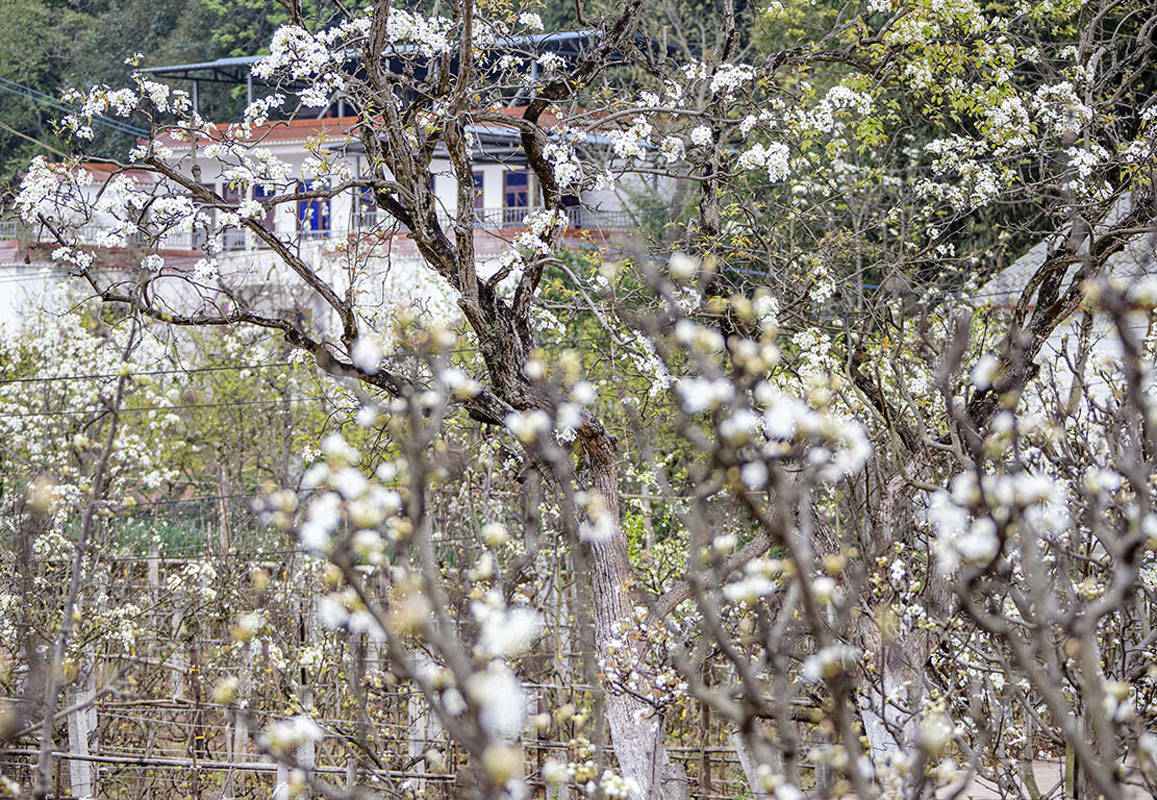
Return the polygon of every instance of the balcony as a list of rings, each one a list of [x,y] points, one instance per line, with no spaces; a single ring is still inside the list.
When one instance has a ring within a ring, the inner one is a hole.
[[[573,230],[624,231],[633,229],[636,225],[627,211],[599,211],[573,206],[563,210],[567,218],[567,228]],[[473,209],[474,228],[496,230],[525,228],[527,216],[545,211],[543,207],[498,207]],[[367,210],[357,215],[356,224],[358,229],[367,230],[381,225],[388,226],[396,224],[396,220],[387,213],[380,210]],[[438,211],[438,222],[446,229],[452,228],[455,221],[450,214],[443,210]]]
[[[633,229],[636,225],[627,211],[601,211],[578,207],[564,208],[569,230],[608,231],[625,231]],[[333,237],[342,237],[352,232],[371,230],[379,226],[392,229],[397,222],[384,211],[373,210],[356,213],[351,230],[338,230],[305,228],[294,232],[279,232],[278,237],[287,243],[292,241],[327,240]],[[497,231],[523,229],[528,215],[545,211],[540,207],[474,208],[473,221],[476,229]],[[204,231],[173,231],[156,240],[146,234],[136,233],[129,236],[127,246],[134,248],[183,251],[203,250],[208,242]],[[0,221],[0,240],[52,245],[56,242],[48,230],[26,225],[18,220]],[[266,248],[266,244],[247,230],[230,228],[220,232],[219,246],[225,252],[243,252]],[[78,244],[91,247],[110,247],[108,234],[113,230],[111,226],[89,224],[79,229]],[[454,221],[447,212],[439,211],[438,220],[447,231],[453,227]]]
[[[70,234],[76,234],[76,243],[81,246],[98,247],[126,247],[154,248],[161,250],[181,250],[192,251],[203,248],[207,238],[204,231],[174,231],[157,238],[138,232],[128,235],[125,245],[110,245],[108,236],[114,231],[113,226],[92,223],[76,228],[68,228]],[[28,225],[18,220],[0,221],[0,241],[17,241],[28,243],[56,245],[57,241],[49,230],[37,225]]]

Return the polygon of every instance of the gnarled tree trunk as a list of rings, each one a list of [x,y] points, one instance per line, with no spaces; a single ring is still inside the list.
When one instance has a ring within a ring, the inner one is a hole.
[[[601,660],[608,654],[609,643],[618,637],[621,626],[636,626],[629,589],[631,574],[626,537],[620,525],[617,470],[614,458],[614,439],[601,429],[584,438],[584,477],[589,483],[588,489],[599,492],[614,526],[609,538],[591,542],[588,546],[593,604],[596,653]],[[606,714],[611,733],[613,749],[624,777],[638,783],[638,797],[647,800],[685,800],[689,796],[686,776],[681,767],[670,760],[665,744],[665,731],[660,719],[649,715],[650,706],[629,694],[609,686],[606,698]]]

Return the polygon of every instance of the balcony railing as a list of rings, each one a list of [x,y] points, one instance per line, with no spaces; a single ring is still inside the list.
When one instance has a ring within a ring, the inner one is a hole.
[[[125,245],[132,247],[155,247],[159,249],[182,250],[193,250],[201,248],[207,239],[204,231],[172,231],[158,237],[136,231],[125,238]],[[28,242],[55,244],[57,241],[49,230],[40,226],[26,224],[18,220],[0,221],[0,240],[18,240]],[[108,235],[115,229],[111,226],[92,223],[80,227],[67,229],[70,235],[76,234],[75,243],[84,246],[110,246]]]
[[[564,208],[568,229],[577,229],[619,231],[633,229],[634,223],[627,211],[600,211],[576,207]],[[521,207],[473,208],[473,223],[476,228],[491,229],[517,229],[526,227],[526,219],[529,215],[545,211],[542,207]],[[392,225],[396,221],[388,213],[380,210],[367,210],[358,215],[356,220],[357,226],[362,229],[371,229],[379,225]],[[439,210],[438,219],[443,228],[451,228],[456,220],[448,213]]]
[[[252,249],[252,244],[246,230],[240,229],[227,229],[222,234],[222,248],[227,251],[239,251]]]
[[[568,228],[573,230],[616,231],[631,230],[635,224],[627,211],[601,211],[578,207],[564,208]],[[525,228],[527,216],[544,211],[541,207],[497,207],[473,209],[473,223],[476,229],[507,230]],[[202,231],[173,231],[157,239],[141,232],[128,236],[127,244],[131,247],[192,251],[202,249],[206,243],[206,234]],[[28,242],[56,243],[49,231],[14,220],[0,221],[0,240],[20,240]],[[220,245],[224,251],[250,251],[266,245],[247,230],[232,228],[221,232]],[[396,221],[384,211],[368,210],[355,215],[353,230],[370,230],[380,225],[392,226]],[[90,224],[79,228],[78,244],[92,246],[107,246],[110,227],[97,224]],[[327,240],[333,233],[344,236],[346,232],[306,228],[292,233],[286,232],[277,234],[283,241],[302,240]],[[448,213],[439,212],[439,221],[448,231],[455,222]]]

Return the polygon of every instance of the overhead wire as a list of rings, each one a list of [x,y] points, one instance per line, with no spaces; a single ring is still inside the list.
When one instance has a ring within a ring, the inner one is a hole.
[[[136,371],[129,373],[128,377],[173,374],[193,374],[226,371],[240,371],[252,369],[262,369],[294,366],[294,362],[285,361],[262,364],[223,365],[205,367],[182,368]],[[87,374],[56,376],[35,376],[15,378],[0,379],[0,384],[63,381],[107,379],[116,379],[122,376],[118,373]]]
[[[121,407],[118,412],[122,414],[158,411],[175,411],[187,409],[257,406],[272,406],[290,403],[330,399],[322,395],[314,396],[292,397],[265,400],[239,401],[226,401],[211,403],[143,406],[139,407]],[[108,408],[92,408],[88,409],[78,409],[0,414],[3,418],[21,418],[63,416],[83,416],[91,414],[108,412]]]
[[[52,107],[58,110],[75,113],[81,109],[30,87],[8,79],[0,77],[0,90],[29,99],[35,102]],[[126,123],[99,115],[92,116],[93,123],[105,126],[119,132],[138,137],[144,137],[149,135],[148,131]]]

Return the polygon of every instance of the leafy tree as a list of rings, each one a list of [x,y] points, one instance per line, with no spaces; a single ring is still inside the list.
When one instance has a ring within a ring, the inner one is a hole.
[[[37,0],[16,0],[0,8],[0,23],[8,33],[0,45],[0,76],[5,82],[0,97],[0,182],[7,184],[35,154],[50,155],[71,149],[56,133],[54,123],[60,113],[32,96],[36,91],[56,98],[67,78],[64,68],[75,40],[89,30],[90,19],[66,6],[56,7]]]

